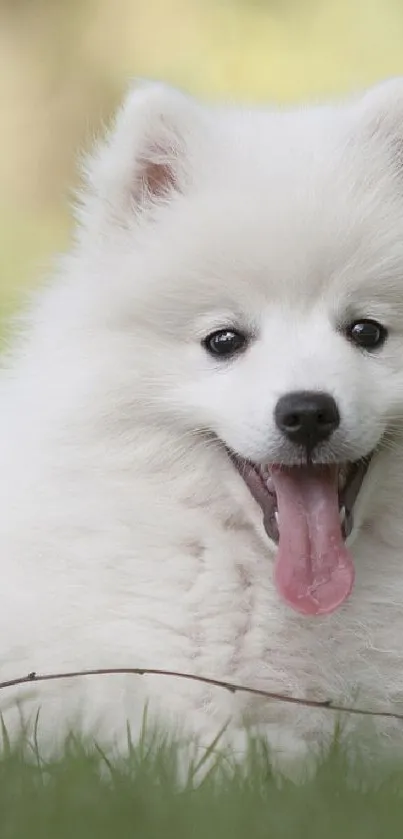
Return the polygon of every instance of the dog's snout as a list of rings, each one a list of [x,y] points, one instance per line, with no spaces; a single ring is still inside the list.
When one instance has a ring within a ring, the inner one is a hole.
[[[324,392],[306,391],[286,393],[277,403],[275,410],[275,422],[280,431],[292,442],[304,446],[310,451],[318,444],[328,439],[340,424],[340,415],[336,402],[332,396]]]

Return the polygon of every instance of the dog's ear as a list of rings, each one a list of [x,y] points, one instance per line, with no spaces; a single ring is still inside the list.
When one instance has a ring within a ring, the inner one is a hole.
[[[403,77],[397,77],[382,82],[370,89],[359,99],[359,120],[364,123],[366,137],[368,142],[375,141],[387,149],[399,167],[403,166]]]
[[[205,111],[195,100],[172,88],[161,84],[144,83],[131,90],[117,116],[114,124],[106,139],[86,162],[85,167],[87,194],[84,200],[84,214],[88,217],[90,208],[93,219],[95,214],[121,225],[140,216],[157,204],[169,201],[174,194],[185,192],[191,181],[197,149],[205,133]]]

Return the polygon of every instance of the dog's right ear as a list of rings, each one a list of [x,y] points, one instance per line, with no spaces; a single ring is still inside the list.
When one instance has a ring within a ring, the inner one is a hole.
[[[106,139],[86,162],[85,171],[87,186],[81,216],[82,221],[94,222],[94,213],[98,220],[125,226],[132,220],[141,217],[155,205],[168,202],[174,194],[185,192],[191,182],[198,148],[205,134],[206,114],[202,106],[190,97],[170,87],[160,84],[143,84],[131,90],[116,118],[115,123]]]
[[[361,150],[364,154],[368,148],[374,148],[374,143],[380,149],[387,150],[389,154],[389,159],[397,174],[401,177],[403,156],[403,77],[396,77],[381,82],[363,93],[355,103],[355,112],[358,116],[360,129],[358,136],[361,140]]]

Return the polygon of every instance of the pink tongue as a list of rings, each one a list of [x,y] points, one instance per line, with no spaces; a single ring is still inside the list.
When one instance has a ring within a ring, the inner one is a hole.
[[[277,497],[279,536],[279,546],[275,567],[275,583],[280,594],[288,604],[296,610],[305,614],[314,615],[330,613],[343,603],[351,592],[354,581],[354,569],[351,557],[345,547],[340,525],[337,485],[337,472],[335,468],[326,466],[295,467],[287,468],[273,466],[271,472]]]

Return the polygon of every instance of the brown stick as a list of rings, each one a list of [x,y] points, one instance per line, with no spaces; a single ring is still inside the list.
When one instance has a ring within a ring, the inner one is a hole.
[[[157,669],[135,668],[101,668],[81,671],[44,674],[30,673],[26,676],[6,681],[0,682],[0,690],[15,686],[31,683],[100,675],[117,675],[121,674],[134,675],[154,675],[179,678],[225,689],[232,693],[240,692],[274,701],[337,712],[381,718],[389,718],[403,721],[403,714],[386,711],[376,711],[345,706],[335,704],[330,700],[321,701],[289,696],[283,694],[235,684],[229,682],[188,673]]]

